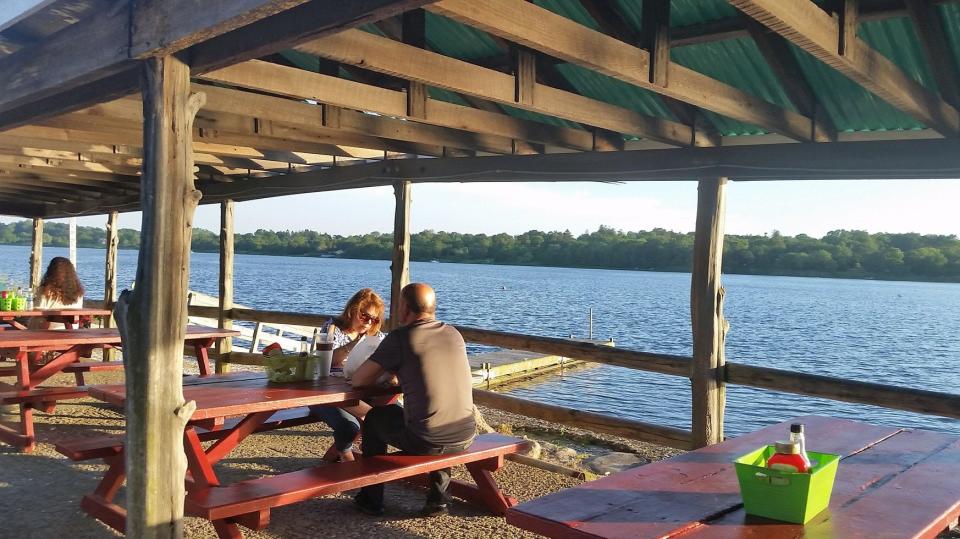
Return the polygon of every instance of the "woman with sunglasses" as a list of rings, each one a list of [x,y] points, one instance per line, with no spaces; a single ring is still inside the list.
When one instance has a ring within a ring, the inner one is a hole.
[[[346,359],[355,346],[364,338],[382,340],[384,336],[381,330],[385,305],[382,299],[371,288],[364,288],[355,293],[346,304],[342,313],[325,324],[321,329],[321,333],[332,334],[334,346],[332,364],[333,369],[341,369]],[[331,460],[353,461],[353,443],[360,432],[360,421],[372,407],[361,400],[358,405],[349,407],[317,406],[311,407],[312,413],[322,419],[333,431],[336,454]]]

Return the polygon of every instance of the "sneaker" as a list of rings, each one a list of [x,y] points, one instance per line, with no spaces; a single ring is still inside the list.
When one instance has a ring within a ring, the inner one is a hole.
[[[425,517],[434,517],[449,514],[449,505],[445,502],[427,502],[420,512],[420,516]]]
[[[383,505],[377,504],[372,501],[361,490],[354,498],[355,507],[362,513],[373,516],[382,516],[384,513]]]

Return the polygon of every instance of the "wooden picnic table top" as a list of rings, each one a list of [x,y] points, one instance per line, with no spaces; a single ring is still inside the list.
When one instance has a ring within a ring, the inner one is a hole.
[[[4,311],[0,310],[0,320],[22,317],[59,317],[82,316],[108,316],[112,314],[112,310],[96,308],[76,308],[68,309],[64,308],[62,309],[53,309],[13,311]]]
[[[86,329],[60,330],[36,330],[0,331],[0,348],[24,348],[28,347],[35,349],[49,346],[66,347],[81,345],[121,345],[121,337],[118,328],[88,328]],[[185,337],[189,341],[239,336],[239,331],[196,325],[187,325]]]
[[[770,426],[749,434],[661,461],[628,470],[510,508],[506,516],[510,524],[552,537],[596,537],[619,538],[667,537],[792,538],[806,537],[873,538],[934,538],[960,516],[960,438],[939,433],[877,426],[855,421],[816,416],[807,416]],[[842,455],[829,507],[805,525],[793,524],[745,515],[732,460],[760,447],[788,437],[790,423],[804,423],[809,449]]]
[[[268,382],[265,374],[257,372],[238,372],[183,378],[184,400],[196,402],[196,409],[191,417],[191,421],[228,417],[274,410],[280,410],[305,406],[343,403],[356,400],[398,394],[400,387],[370,388],[353,388],[345,378],[333,377],[310,381],[278,384]],[[90,387],[90,396],[118,406],[124,406],[126,387],[121,384]]]

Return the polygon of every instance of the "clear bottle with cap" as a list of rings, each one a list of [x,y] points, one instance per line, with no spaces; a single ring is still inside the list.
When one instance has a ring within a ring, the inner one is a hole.
[[[306,377],[306,373],[308,358],[308,345],[307,338],[303,336],[300,341],[300,350],[296,370],[296,378],[303,381]]]
[[[804,473],[809,472],[809,467],[800,453],[800,447],[798,443],[793,441],[784,441],[775,443],[776,452],[767,461],[767,468],[793,473]]]
[[[806,450],[805,440],[804,425],[802,424],[796,423],[790,425],[790,441],[797,443],[799,447],[800,454],[808,468],[812,468],[812,465]]]

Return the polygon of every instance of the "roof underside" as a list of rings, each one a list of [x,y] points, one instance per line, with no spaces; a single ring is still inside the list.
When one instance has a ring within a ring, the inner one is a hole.
[[[208,201],[389,184],[395,177],[388,173],[346,174],[333,168],[399,158],[426,157],[458,159],[489,155],[518,155],[798,142],[833,144],[866,136],[889,139],[956,138],[960,127],[956,108],[960,103],[960,1],[860,0],[855,35],[865,48],[845,57],[821,45],[825,35],[836,47],[843,24],[844,1],[696,0],[572,0],[449,0],[439,3],[396,1],[407,12],[375,10],[365,19],[344,20],[335,30],[266,48],[234,64],[195,65],[195,90],[208,92],[208,104],[198,115],[193,136],[198,186]],[[127,96],[100,104],[95,96],[52,117],[37,109],[38,116],[23,121],[17,114],[30,95],[5,104],[3,75],[7,66],[41,69],[44,47],[83,25],[92,26],[124,8],[109,0],[37,1],[39,9],[5,25],[0,16],[0,129],[0,180],[0,213],[53,217],[134,209],[138,206],[142,119],[136,87],[123,86],[111,93]],[[645,58],[670,58],[665,83],[656,70],[643,70]],[[297,8],[323,10],[330,2],[314,0]],[[254,32],[270,18],[238,29]],[[201,58],[200,43],[186,57]],[[296,185],[288,189],[263,189],[270,185]]]

